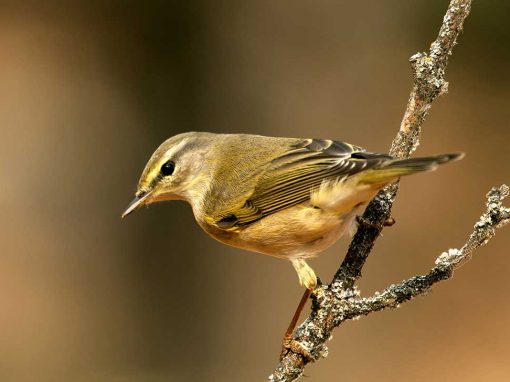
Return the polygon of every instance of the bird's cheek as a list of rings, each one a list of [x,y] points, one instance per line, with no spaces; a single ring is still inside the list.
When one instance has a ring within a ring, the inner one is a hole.
[[[156,202],[166,201],[177,200],[181,199],[178,195],[174,190],[170,191],[161,191],[154,194],[148,202],[148,204]]]

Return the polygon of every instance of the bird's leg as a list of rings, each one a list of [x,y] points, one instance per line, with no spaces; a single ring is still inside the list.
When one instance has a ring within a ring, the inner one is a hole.
[[[295,269],[298,275],[300,284],[306,288],[310,290],[314,290],[317,284],[317,279],[314,270],[307,264],[305,260],[300,258],[290,260]]]
[[[298,320],[303,309],[311,293],[311,289],[305,289],[305,290],[297,307],[293,317],[282,340],[282,350],[280,356],[280,360],[282,359],[289,350],[289,349],[293,349],[293,343],[292,336]]]
[[[311,293],[315,288],[317,284],[317,280],[314,270],[302,259],[293,259],[291,261],[298,274],[299,278],[300,284],[306,288],[297,307],[292,319],[283,338],[282,345],[282,350],[280,356],[280,360],[290,350],[297,353],[310,360],[313,359],[307,350],[307,349],[297,342],[292,339],[293,333],[299,319],[301,313]]]

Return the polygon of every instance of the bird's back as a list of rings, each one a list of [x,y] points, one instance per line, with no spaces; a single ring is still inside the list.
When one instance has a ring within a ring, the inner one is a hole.
[[[297,138],[286,138],[239,134],[221,134],[217,136],[218,140],[205,159],[212,161],[214,157],[222,160],[214,160],[214,165],[210,166],[211,171],[210,176],[211,182],[204,199],[203,214],[211,219],[220,218],[224,211],[242,207],[252,194],[261,177],[273,161],[288,152],[294,145],[298,144],[304,140]]]

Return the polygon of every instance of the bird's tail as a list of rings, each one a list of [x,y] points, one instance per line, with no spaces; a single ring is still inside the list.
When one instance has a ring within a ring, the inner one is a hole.
[[[357,181],[362,184],[377,185],[387,184],[401,177],[415,173],[425,171],[431,171],[436,169],[441,164],[460,159],[465,155],[462,153],[452,153],[450,154],[446,154],[433,156],[404,159],[395,159],[389,160],[374,168],[359,173]]]

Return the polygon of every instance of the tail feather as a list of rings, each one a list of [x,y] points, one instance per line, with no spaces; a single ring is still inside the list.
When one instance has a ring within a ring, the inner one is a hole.
[[[384,162],[379,166],[363,172],[359,174],[358,182],[364,184],[370,184],[374,185],[379,184],[385,184],[393,181],[403,176],[409,175],[418,172],[435,170],[439,165],[448,162],[461,159],[464,155],[463,153],[451,153],[442,155],[402,159],[395,159]]]

